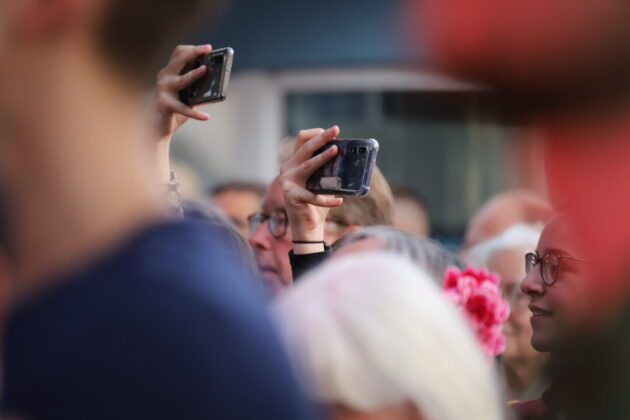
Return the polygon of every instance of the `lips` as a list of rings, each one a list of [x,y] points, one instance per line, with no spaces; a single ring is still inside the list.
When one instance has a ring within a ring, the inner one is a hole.
[[[535,305],[530,305],[528,306],[532,314],[532,317],[543,317],[552,316],[553,314],[552,312],[539,307]]]

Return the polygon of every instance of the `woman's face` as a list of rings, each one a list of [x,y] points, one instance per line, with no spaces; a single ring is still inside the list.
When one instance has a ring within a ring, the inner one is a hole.
[[[585,260],[585,256],[574,232],[562,216],[557,216],[549,222],[543,231],[537,247],[537,255],[542,258],[548,253],[553,253],[560,256],[556,282],[550,286],[543,282],[540,263],[533,267],[521,283],[521,289],[529,298],[529,308],[532,313],[530,320],[532,328],[532,346],[538,351],[550,351],[566,332],[571,331],[573,326],[579,324],[579,319],[584,313],[579,303],[584,301],[587,292],[588,264],[575,258]]]
[[[488,269],[498,274],[501,280],[500,286],[503,294],[510,302],[510,315],[503,328],[506,339],[506,349],[502,355],[502,360],[507,363],[514,360],[530,359],[540,357],[540,353],[531,346],[532,327],[530,323],[531,312],[528,307],[529,300],[527,296],[521,292],[520,285],[525,275],[524,254],[533,251],[532,247],[521,246],[499,251],[493,254],[489,261]]]

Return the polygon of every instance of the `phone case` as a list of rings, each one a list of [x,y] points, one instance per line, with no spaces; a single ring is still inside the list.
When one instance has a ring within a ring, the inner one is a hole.
[[[234,53],[232,48],[223,48],[211,52],[211,53],[201,57],[187,65],[182,72],[182,75],[204,64],[207,66],[207,73],[201,78],[188,87],[179,92],[180,100],[187,105],[192,106],[205,103],[212,103],[222,101],[226,99],[227,89],[229,83]]]
[[[317,194],[338,195],[363,196],[368,195],[373,170],[380,144],[374,139],[337,139],[329,143],[315,154],[318,154],[336,144],[339,150],[337,156],[319,169],[307,180],[306,186],[308,190]]]

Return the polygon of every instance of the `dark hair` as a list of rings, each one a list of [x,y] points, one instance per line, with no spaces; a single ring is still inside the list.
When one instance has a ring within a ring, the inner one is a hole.
[[[388,226],[370,226],[348,234],[336,241],[333,245],[333,250],[336,251],[346,246],[359,241],[367,239],[376,239],[382,241],[384,250],[393,252],[409,259],[420,267],[426,272],[435,280],[437,284],[441,285],[445,271],[449,267],[456,267],[461,269],[465,269],[465,264],[460,261],[457,256],[444,248],[438,243],[430,239],[418,236],[400,229]]]
[[[98,33],[101,48],[109,62],[122,74],[134,82],[152,83],[155,74],[169,52],[192,28],[196,21],[216,11],[222,0],[108,0],[105,15],[101,21]]]
[[[230,181],[222,183],[216,185],[212,188],[208,190],[208,195],[212,197],[216,196],[229,191],[247,192],[251,192],[261,197],[263,197],[267,187],[267,185],[263,183],[255,181]]]

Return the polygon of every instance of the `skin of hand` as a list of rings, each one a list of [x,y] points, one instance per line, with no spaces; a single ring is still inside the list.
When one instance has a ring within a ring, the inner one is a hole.
[[[339,135],[339,127],[334,126],[326,130],[319,128],[304,130],[300,131],[297,137],[293,155],[285,162],[281,169],[280,180],[285,201],[289,224],[294,241],[323,241],[326,216],[331,208],[343,204],[343,199],[334,196],[314,194],[306,189],[306,183],[309,177],[318,169],[337,155],[338,149],[335,145],[322,153],[314,156],[317,151]],[[323,251],[323,244],[294,244],[294,253],[303,254]]]
[[[173,133],[190,118],[206,122],[210,116],[194,107],[190,107],[180,101],[179,92],[201,78],[206,74],[207,67],[203,65],[182,75],[181,73],[188,63],[200,56],[208,54],[212,51],[212,45],[179,45],[174,50],[167,65],[157,73],[155,89],[155,105],[157,120],[156,124],[158,139],[156,153],[156,157],[158,165],[159,177],[162,183],[168,183],[171,177],[170,156],[170,145]]]
[[[180,74],[188,63],[200,56],[208,54],[212,51],[212,45],[179,45],[174,50],[167,65],[156,74],[156,103],[159,116],[159,130],[160,138],[170,137],[174,131],[186,122],[190,118],[203,121],[210,119],[209,115],[181,102],[179,98],[179,91],[189,86],[206,74],[207,66],[203,65],[184,74]]]

